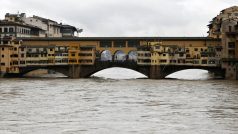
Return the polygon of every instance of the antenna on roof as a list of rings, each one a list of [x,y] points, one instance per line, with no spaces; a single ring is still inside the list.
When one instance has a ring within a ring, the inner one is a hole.
[[[18,9],[17,13],[17,17],[20,17],[20,13]]]

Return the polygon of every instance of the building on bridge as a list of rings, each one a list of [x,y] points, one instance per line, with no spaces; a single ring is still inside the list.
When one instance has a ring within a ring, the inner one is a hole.
[[[0,45],[5,49],[0,52],[3,55],[1,59],[1,70],[2,74],[21,74],[24,69],[33,67],[38,68],[47,68],[65,66],[83,68],[98,68],[97,71],[103,68],[104,64],[111,65],[106,67],[111,67],[115,65],[118,65],[122,67],[133,64],[133,69],[141,68],[142,72],[151,78],[163,78],[167,73],[162,76],[160,74],[154,75],[160,70],[159,66],[163,67],[163,69],[168,68],[171,66],[176,67],[180,66],[179,69],[196,68],[200,68],[204,69],[209,68],[220,68],[221,64],[219,59],[221,49],[216,49],[221,47],[221,40],[212,38],[202,37],[128,37],[82,37],[78,38],[25,38],[9,39],[8,44]],[[107,60],[103,59],[103,55],[106,50],[110,58]],[[88,77],[87,71],[84,71],[85,75],[77,77]],[[149,68],[154,68],[155,66],[156,70]],[[135,59],[135,55],[136,53],[136,62]],[[8,46],[8,49],[4,48]],[[120,56],[124,56],[121,59]],[[176,71],[178,70],[174,69],[172,70]],[[73,77],[71,73],[70,77]],[[134,56],[134,58],[129,58]]]
[[[147,42],[144,44],[142,44],[141,48],[138,52],[138,64],[143,65],[173,65],[171,64],[178,65],[187,65],[187,64],[199,66],[204,66],[202,65],[209,66],[215,66],[220,65],[220,54],[219,54],[221,51],[217,45],[218,44],[204,44],[204,46],[200,45],[201,46],[194,46],[191,44],[188,46],[177,44],[178,45],[165,45],[161,42]]]

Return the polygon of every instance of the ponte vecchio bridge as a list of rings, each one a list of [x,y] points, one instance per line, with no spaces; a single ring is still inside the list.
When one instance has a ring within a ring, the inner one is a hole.
[[[17,38],[13,40],[8,40],[8,45],[1,45],[0,52],[5,55],[1,60],[1,77],[21,77],[28,72],[39,69],[49,69],[63,74],[71,78],[86,78],[101,70],[112,67],[119,67],[128,68],[139,72],[147,76],[152,79],[161,79],[172,73],[186,69],[204,69],[216,75],[224,77],[225,72],[221,65],[221,59],[222,53],[221,40],[207,37],[76,37],[72,38]]]
[[[233,6],[223,10],[208,23],[208,37],[75,37],[74,32],[81,32],[76,27],[69,25],[65,25],[49,19],[36,16],[30,17],[26,17],[25,13],[19,14],[11,14],[7,13],[4,20],[0,20],[0,77],[20,77],[28,72],[39,69],[50,69],[62,73],[71,78],[87,78],[92,74],[103,69],[114,67],[122,67],[132,69],[146,75],[152,79],[161,79],[174,72],[185,69],[203,69],[207,70],[215,75],[228,79],[238,79],[238,6]]]

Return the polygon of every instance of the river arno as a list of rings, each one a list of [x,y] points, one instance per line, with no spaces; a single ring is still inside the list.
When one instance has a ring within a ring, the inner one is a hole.
[[[145,79],[131,80],[119,80],[87,79],[32,79],[0,79],[0,134],[82,134],[80,133],[101,134],[123,134],[127,133],[150,134],[160,133],[165,134],[238,134],[238,81],[215,80],[201,81],[171,80],[149,80]]]

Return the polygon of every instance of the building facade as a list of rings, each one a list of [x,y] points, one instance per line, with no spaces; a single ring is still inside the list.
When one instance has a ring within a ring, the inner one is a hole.
[[[222,55],[221,63],[222,61],[222,67],[226,69],[226,77],[232,79],[238,79],[238,53],[238,6],[235,6],[228,8],[221,11],[220,14],[213,18],[209,25],[208,24],[209,29],[208,34],[209,32],[209,37],[222,39],[221,40],[222,50],[221,57]]]
[[[82,29],[79,30],[75,27],[70,25],[66,25],[61,23],[56,22],[56,21],[41,17],[33,15],[32,17],[26,17],[26,13],[17,14],[13,14],[7,13],[4,20],[0,20],[0,31],[1,37],[7,36],[20,37],[74,37],[75,33],[82,32]]]

